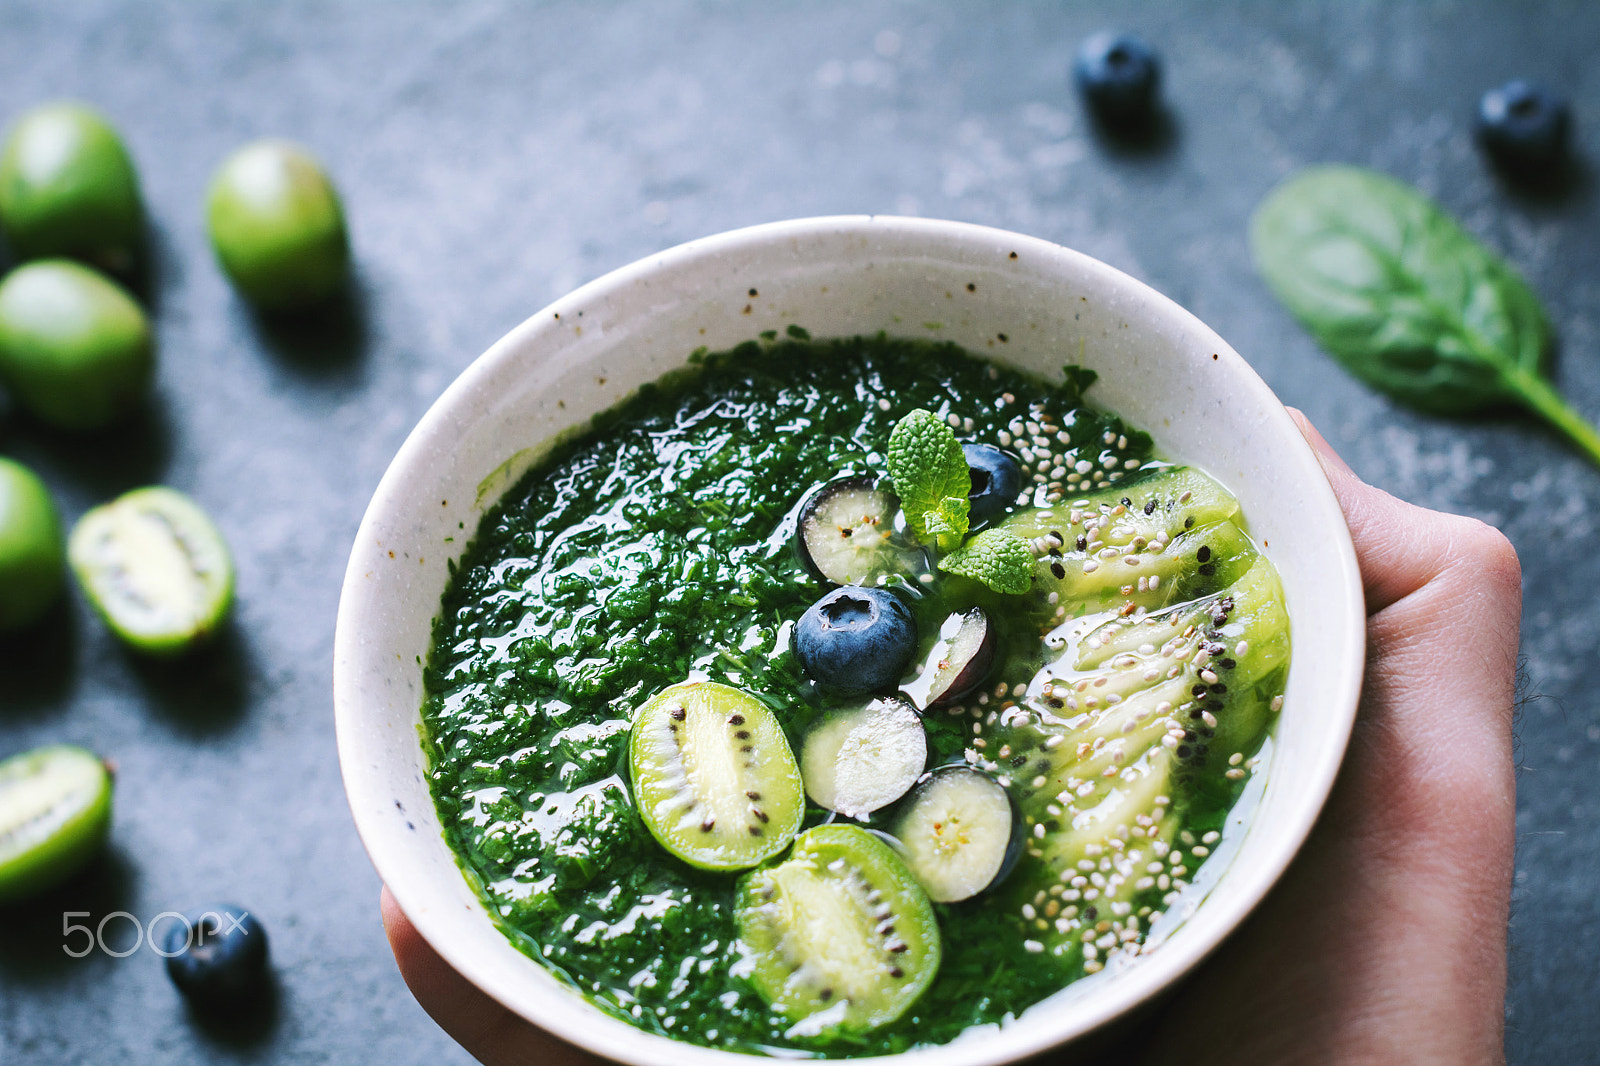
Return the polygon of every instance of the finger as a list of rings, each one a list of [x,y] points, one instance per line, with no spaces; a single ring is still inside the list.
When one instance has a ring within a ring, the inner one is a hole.
[[[1361,568],[1369,616],[1420,590],[1449,565],[1476,565],[1499,571],[1489,576],[1497,588],[1504,585],[1508,561],[1514,566],[1515,554],[1507,551],[1502,538],[1474,519],[1436,513],[1407,503],[1361,481],[1299,410],[1289,410],[1317,457],[1344,512]]]
[[[462,977],[422,938],[385,885],[380,896],[385,930],[401,974],[420,1005],[449,1035],[486,1066],[510,1066],[536,1062],[544,1066],[603,1066],[603,1061],[558,1040],[506,1009]]]

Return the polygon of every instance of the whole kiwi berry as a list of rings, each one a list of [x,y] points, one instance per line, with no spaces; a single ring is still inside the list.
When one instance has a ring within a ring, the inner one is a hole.
[[[299,311],[327,300],[345,285],[349,263],[349,246],[344,216],[337,192],[318,161],[302,147],[280,140],[261,140],[244,146],[224,160],[213,179],[208,196],[207,219],[210,238],[219,262],[239,292],[254,305],[268,311]]]
[[[62,525],[58,511],[44,483],[30,469],[8,458],[0,457],[0,633],[14,632],[33,624],[58,598],[64,582],[65,554]]]
[[[22,406],[43,422],[70,431],[102,430],[127,415],[146,396],[154,366],[154,342],[148,319],[139,304],[117,283],[89,267],[69,259],[44,259],[15,268],[0,284],[0,376]]]
[[[18,259],[64,256],[82,259],[108,271],[125,275],[134,269],[144,236],[144,213],[135,166],[117,133],[99,113],[79,103],[61,102],[43,105],[24,114],[14,125],[0,151],[0,219],[12,251]]]

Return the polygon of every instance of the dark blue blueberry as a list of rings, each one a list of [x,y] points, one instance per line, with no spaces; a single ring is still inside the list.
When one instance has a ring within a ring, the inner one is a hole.
[[[1478,136],[1485,149],[1500,163],[1514,167],[1539,167],[1557,162],[1566,151],[1571,115],[1566,101],[1541,87],[1518,79],[1484,93],[1479,103],[1476,127]]]
[[[1092,111],[1102,119],[1113,122],[1147,116],[1155,105],[1160,79],[1160,64],[1157,54],[1138,37],[1105,31],[1086,37],[1074,60],[1074,81]]]
[[[1014,503],[1022,488],[1022,476],[1019,464],[1013,457],[993,445],[968,443],[961,445],[969,468],[971,488],[969,495],[970,517],[973,522],[990,519],[1002,513]]]
[[[188,912],[181,924],[170,919],[162,924],[162,950],[170,978],[185,996],[201,1006],[219,1008],[242,1006],[261,991],[266,972],[267,946],[265,930],[253,915],[232,904],[217,904]]]
[[[910,609],[889,590],[846,585],[826,595],[803,614],[794,631],[794,651],[807,675],[820,686],[843,695],[885,690],[896,685],[917,649],[917,628]]]

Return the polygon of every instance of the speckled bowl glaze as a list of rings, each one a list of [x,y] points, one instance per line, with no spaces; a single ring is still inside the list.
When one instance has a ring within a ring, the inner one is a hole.
[[[782,222],[717,235],[655,254],[594,281],[532,316],[489,349],[454,382],[410,434],[379,486],[357,535],[343,590],[336,638],[334,683],[339,751],[349,802],[372,861],[424,938],[470,981],[515,1012],[572,1043],[626,1064],[733,1064],[750,1058],[653,1036],[605,1015],[512,946],[491,921],[445,842],[427,786],[419,732],[423,666],[449,570],[488,507],[559,438],[705,347],[722,349],[795,323],[819,338],[878,332],[954,341],[983,356],[1049,376],[1071,361],[1099,372],[1088,398],[1152,432],[1160,453],[1207,470],[1238,496],[1254,537],[1282,574],[1292,621],[1294,650],[1285,703],[1264,771],[1252,779],[1263,795],[1248,824],[1232,826],[1202,876],[1215,881],[1203,901],[1152,953],[1067,987],[1009,1024],[895,1058],[962,1066],[1011,1062],[1085,1034],[1161,993],[1204,958],[1262,899],[1302,845],[1332,786],[1354,720],[1364,657],[1364,601],[1353,549],[1338,505],[1311,451],[1278,400],[1235,351],[1196,318],[1151,288],[1089,257],[1037,239],[973,225],[891,217],[835,217]]]

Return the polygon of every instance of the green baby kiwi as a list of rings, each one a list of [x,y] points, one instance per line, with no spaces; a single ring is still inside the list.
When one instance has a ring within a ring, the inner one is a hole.
[[[130,156],[114,129],[95,111],[78,103],[58,102],[34,108],[17,121],[0,152],[0,220],[14,254],[20,259],[65,256],[81,258],[110,271],[125,273],[133,268],[143,241],[144,215],[137,175]]]
[[[113,777],[105,763],[88,751],[71,745],[57,744],[34,749],[0,761],[0,908],[33,897],[76,874],[100,851],[111,825]]]
[[[344,285],[348,273],[349,249],[344,217],[338,194],[316,159],[301,147],[284,141],[264,140],[245,145],[225,160],[211,183],[207,208],[208,231],[218,260],[240,293],[259,308],[278,312],[302,309],[327,300]]]
[[[0,457],[0,633],[17,631],[35,622],[58,598],[63,582],[65,559],[61,518],[44,484],[32,471],[15,461]]]
[[[206,642],[220,629],[232,605],[235,577],[231,554],[221,532],[196,502],[169,487],[153,486],[132,491],[88,511],[77,522],[67,542],[67,558],[87,599],[118,637],[133,650],[153,656],[173,657]]]
[[[97,271],[69,259],[52,259],[28,263],[16,269],[0,283],[0,375],[25,407],[45,423],[74,432],[103,429],[129,412],[146,394],[154,365],[154,347],[151,329],[143,310],[124,289]]]

